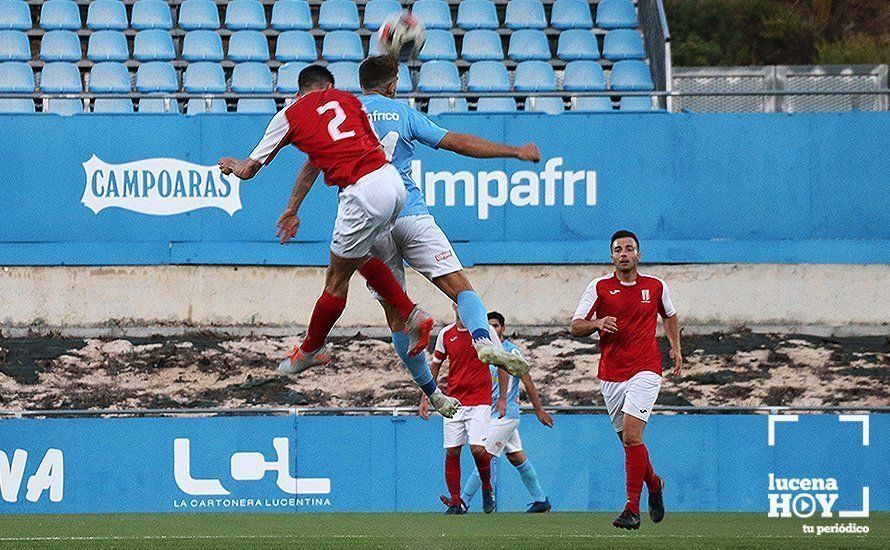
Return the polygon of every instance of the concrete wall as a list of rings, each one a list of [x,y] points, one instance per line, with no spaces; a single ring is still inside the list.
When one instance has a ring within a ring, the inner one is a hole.
[[[298,267],[168,266],[134,266],[130,267],[3,267],[0,271],[0,324],[7,328],[32,326],[71,327],[184,325],[201,326],[282,326],[305,325],[323,284],[323,268]],[[686,325],[814,325],[841,328],[852,325],[870,325],[877,328],[890,322],[890,304],[885,283],[890,280],[890,265],[806,265],[728,264],[720,265],[647,265],[643,271],[667,279],[672,298]],[[468,269],[469,276],[489,307],[506,313],[513,325],[567,325],[587,282],[611,270],[609,265],[580,266],[487,266]],[[350,295],[350,301],[339,326],[383,326],[382,313],[356,276]],[[408,272],[411,296],[443,322],[452,316],[449,302],[437,289],[415,273]]]

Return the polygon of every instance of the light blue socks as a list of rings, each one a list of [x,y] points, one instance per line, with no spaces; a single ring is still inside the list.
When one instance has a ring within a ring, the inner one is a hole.
[[[430,370],[425,351],[413,357],[409,356],[409,337],[406,333],[400,332],[393,332],[392,337],[393,345],[399,357],[410,372],[412,377],[415,382],[423,391],[428,396],[434,392],[437,387]]]
[[[457,299],[457,304],[458,314],[463,324],[470,332],[474,340],[481,338],[486,338],[491,339],[487,314],[487,310],[479,297],[474,290],[466,290],[458,294]]]
[[[546,497],[538,481],[536,470],[532,464],[527,460],[516,467],[522,480],[534,502],[543,502],[546,498]]]

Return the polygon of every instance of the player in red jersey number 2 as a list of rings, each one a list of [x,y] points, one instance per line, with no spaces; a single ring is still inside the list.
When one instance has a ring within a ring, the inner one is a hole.
[[[294,374],[314,365],[327,363],[331,359],[324,347],[325,339],[345,308],[349,281],[355,270],[364,276],[370,286],[396,308],[405,321],[410,340],[409,352],[413,355],[423,352],[428,344],[433,324],[432,318],[412,302],[384,263],[368,254],[378,236],[388,233],[405,203],[406,193],[400,174],[388,161],[360,102],[354,95],[335,89],[333,75],[324,67],[313,65],[302,70],[299,76],[299,98],[273,117],[262,139],[247,159],[221,158],[218,165],[224,174],[233,173],[241,179],[250,179],[286,145],[294,145],[308,155],[310,162],[322,170],[327,184],[340,188],[338,207],[324,292],[315,305],[305,339],[279,367],[280,372]],[[448,398],[437,393],[433,401],[447,405]]]
[[[615,233],[611,240],[611,257],[615,273],[591,281],[584,293],[571,323],[572,335],[583,337],[599,332],[601,353],[598,374],[602,394],[613,425],[624,446],[627,500],[624,511],[612,521],[614,526],[626,529],[638,529],[640,525],[639,501],[644,481],[649,492],[649,513],[653,522],[658,523],[664,518],[663,488],[665,482],[654,472],[642,435],[662,383],[662,357],[656,338],[657,319],[660,314],[671,347],[670,355],[674,362],[673,375],[681,375],[682,363],[678,317],[670,299],[666,283],[660,279],[638,273],[638,264],[640,260],[639,241],[633,233],[621,230]]]

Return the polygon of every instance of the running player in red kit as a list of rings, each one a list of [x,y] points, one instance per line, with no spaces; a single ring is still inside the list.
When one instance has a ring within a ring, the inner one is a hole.
[[[656,401],[662,380],[662,357],[656,338],[657,319],[660,314],[671,347],[670,356],[674,362],[673,375],[681,375],[682,358],[678,317],[670,299],[666,283],[662,279],[637,273],[640,259],[639,241],[632,232],[621,230],[611,237],[611,259],[616,272],[592,281],[585,290],[571,323],[571,333],[578,338],[599,332],[601,355],[598,372],[602,394],[613,425],[624,446],[627,500],[624,511],[612,521],[614,526],[626,529],[638,529],[640,525],[639,501],[644,481],[649,492],[649,515],[655,524],[664,518],[663,480],[655,474],[642,438],[643,431]]]
[[[473,337],[461,322],[456,304],[452,304],[455,311],[455,322],[441,329],[436,342],[434,356],[430,366],[434,380],[438,377],[440,369],[445,361],[449,361],[447,386],[449,395],[459,399],[462,405],[453,418],[446,418],[443,425],[443,433],[445,453],[445,477],[450,497],[440,497],[447,508],[446,514],[463,514],[467,511],[461,499],[461,479],[460,456],[463,445],[469,443],[478,474],[481,480],[483,507],[484,513],[492,513],[495,508],[494,492],[491,482],[491,456],[485,447],[492,410],[492,378],[488,365],[480,361],[473,343]],[[421,400],[419,415],[425,419],[429,419],[427,398]],[[502,386],[506,388],[509,375],[502,369],[497,370]],[[501,350],[500,340],[495,337],[494,344]],[[490,327],[492,336],[497,334],[494,328]],[[500,417],[504,416],[505,410],[500,412]]]
[[[410,338],[409,354],[418,355],[428,346],[433,319],[412,302],[384,263],[368,254],[377,237],[390,231],[406,200],[406,192],[400,174],[388,161],[360,101],[353,95],[334,88],[334,77],[327,68],[314,64],[301,70],[299,77],[299,98],[273,117],[262,139],[247,159],[221,158],[218,165],[224,174],[233,173],[241,179],[250,179],[286,145],[294,145],[308,155],[310,163],[323,171],[327,185],[340,187],[338,210],[332,238],[330,262],[327,270],[325,290],[315,305],[305,339],[279,366],[279,371],[292,374],[332,360],[324,347],[325,339],[345,308],[349,279],[358,270],[374,290],[397,309],[403,320]],[[433,388],[423,388],[443,415],[453,415],[458,403]]]

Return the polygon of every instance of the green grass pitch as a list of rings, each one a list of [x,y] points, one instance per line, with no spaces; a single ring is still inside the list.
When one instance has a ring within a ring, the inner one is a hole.
[[[783,520],[767,518],[765,514],[717,513],[670,513],[659,526],[646,521],[639,532],[620,531],[610,525],[612,514],[596,513],[556,513],[543,515],[507,514],[447,516],[436,514],[251,514],[0,516],[0,547],[7,548],[281,548],[298,549],[321,548],[418,548],[426,550],[459,548],[508,549],[645,548],[649,549],[796,548],[890,548],[890,513],[873,513],[870,518],[854,520],[858,525],[868,525],[870,532],[866,535],[811,535],[802,533],[802,526],[847,523],[851,520]]]

